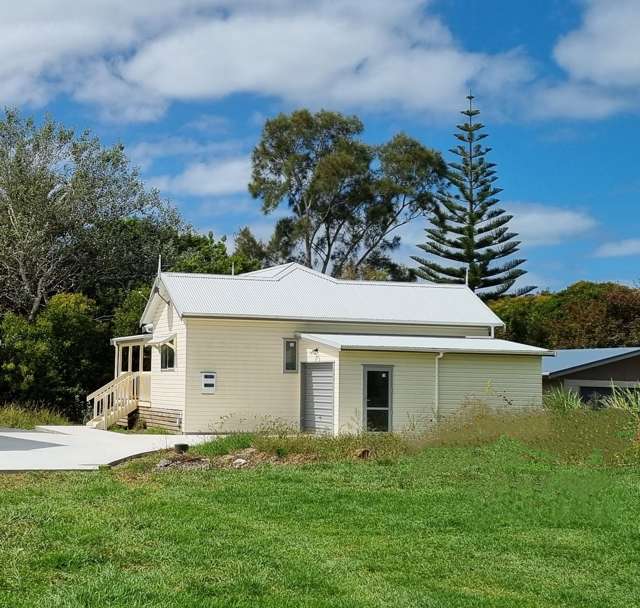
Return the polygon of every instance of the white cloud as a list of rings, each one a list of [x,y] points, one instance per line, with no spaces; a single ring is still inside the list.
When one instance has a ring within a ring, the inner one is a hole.
[[[554,50],[554,55],[558,63],[575,79],[586,80],[603,85],[625,86],[640,86],[640,14],[640,3],[636,0],[590,0],[586,5],[586,10],[580,28],[566,35],[559,41]]]
[[[0,3],[0,103],[41,105],[62,92],[81,102],[96,106],[104,119],[120,121],[156,121],[173,101],[212,100],[243,92],[254,93],[290,104],[329,105],[342,109],[400,109],[419,112],[425,116],[449,115],[457,110],[470,86],[479,94],[486,109],[521,117],[523,108],[533,117],[601,118],[636,106],[640,97],[640,3],[636,0],[585,0],[582,24],[559,40],[553,55],[567,76],[552,82],[541,78],[537,67],[522,47],[498,53],[484,53],[466,50],[436,13],[437,6],[429,0],[340,0],[156,0],[150,3],[127,0],[57,0],[26,0]]]
[[[148,182],[153,186],[166,193],[199,196],[219,196],[245,192],[250,179],[251,168],[249,157],[218,158],[211,161],[191,163],[179,174],[172,176],[158,176],[150,178]]]
[[[522,241],[523,246],[539,246],[556,244],[572,238],[580,237],[592,230],[597,224],[596,220],[585,211],[563,207],[535,203],[513,202],[505,202],[504,206],[509,213],[513,215],[510,225],[518,235],[518,239]]]
[[[588,83],[578,83],[570,81],[546,86],[537,86],[533,88],[529,110],[531,115],[537,118],[601,119],[632,107],[633,103],[631,97]]]
[[[0,66],[3,85],[0,102],[41,104],[63,91],[82,102],[98,105],[102,116],[110,120],[146,121],[158,119],[172,100],[215,99],[243,91],[265,95],[290,103],[339,104],[343,106],[402,107],[441,113],[457,108],[468,86],[481,81],[487,96],[500,94],[500,90],[528,78],[528,62],[524,54],[510,53],[493,55],[466,51],[458,44],[445,24],[429,11],[429,0],[369,0],[365,3],[351,0],[162,0],[151,3],[126,0],[98,0],[81,3],[74,0],[24,0],[19,3],[0,3]]]
[[[595,253],[595,257],[619,257],[640,255],[640,239],[628,239],[620,241],[605,243],[598,248]]]
[[[156,160],[168,158],[176,158],[187,157],[193,162],[210,162],[213,157],[221,157],[238,156],[246,146],[244,141],[234,139],[226,140],[200,141],[190,138],[175,136],[167,136],[138,142],[127,149],[127,153],[133,164],[144,170],[148,170]]]
[[[560,38],[554,49],[553,54],[557,64],[567,72],[567,79],[557,83],[540,83],[534,87],[534,115],[539,117],[602,118],[637,107],[640,96],[640,2],[636,0],[586,0],[582,23],[579,27]]]
[[[337,3],[326,1],[318,2],[281,3],[264,11],[253,3],[250,13],[236,6],[224,20],[215,17],[182,27],[161,36],[139,49],[123,68],[123,76],[160,95],[173,99],[220,98],[240,91],[276,96],[290,102],[314,105],[330,103],[344,106],[403,107],[443,113],[457,108],[470,84],[479,81],[488,96],[530,77],[527,60],[520,52],[495,55],[467,52],[456,45],[449,31],[436,17],[424,15],[425,3],[417,0],[392,3],[377,0],[361,4],[353,2]]]

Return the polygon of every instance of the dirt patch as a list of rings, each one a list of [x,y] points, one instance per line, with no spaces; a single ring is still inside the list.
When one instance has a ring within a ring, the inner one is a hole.
[[[317,461],[317,456],[313,454],[296,454],[278,455],[260,451],[253,447],[249,447],[235,452],[210,459],[188,454],[172,454],[158,463],[155,468],[162,470],[199,470],[216,468],[221,469],[251,469],[265,464],[278,465],[301,465]]]
[[[264,452],[252,447],[250,447],[236,452],[218,457],[212,460],[212,465],[217,468],[253,468],[262,464],[285,465],[297,465],[309,463],[317,460],[316,455],[310,454],[296,454],[280,455]]]
[[[211,468],[211,464],[210,459],[193,456],[186,454],[171,454],[171,455],[159,461],[156,466],[156,469],[163,470],[171,469],[192,470],[199,470]]]

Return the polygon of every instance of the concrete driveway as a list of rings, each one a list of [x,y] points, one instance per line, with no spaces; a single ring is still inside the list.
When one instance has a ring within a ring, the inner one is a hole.
[[[177,443],[185,443],[194,445],[213,439],[212,435],[143,435],[116,433],[82,426],[41,426],[32,431],[4,430],[0,428],[0,472],[10,472],[36,470],[96,470],[101,465],[111,464],[136,455],[171,448]]]

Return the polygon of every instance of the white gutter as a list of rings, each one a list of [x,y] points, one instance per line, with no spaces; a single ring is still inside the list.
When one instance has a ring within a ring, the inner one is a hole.
[[[440,360],[444,357],[445,352],[440,352],[435,356],[434,379],[434,411],[435,421],[438,422],[439,416],[439,364]]]

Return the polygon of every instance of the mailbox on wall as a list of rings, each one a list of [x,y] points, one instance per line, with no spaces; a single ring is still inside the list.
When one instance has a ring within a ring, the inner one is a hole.
[[[216,372],[210,371],[201,372],[201,392],[204,394],[211,394],[215,393],[216,387]]]

